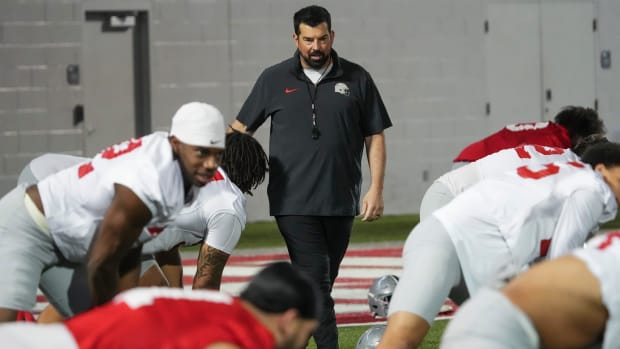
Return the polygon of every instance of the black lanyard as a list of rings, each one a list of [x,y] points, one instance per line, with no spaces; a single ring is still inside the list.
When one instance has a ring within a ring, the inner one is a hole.
[[[312,83],[308,77],[306,87],[307,85],[307,90],[311,100],[312,116],[312,132],[311,130],[312,139],[316,140],[320,138],[321,133],[319,129],[317,124],[316,111],[315,103],[318,92],[318,86],[327,73],[331,63],[331,56],[325,69],[321,74],[315,85],[314,83],[314,93],[311,92],[309,85],[309,83]]]

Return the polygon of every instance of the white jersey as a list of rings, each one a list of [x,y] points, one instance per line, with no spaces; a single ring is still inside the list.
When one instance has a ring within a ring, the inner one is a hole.
[[[518,147],[499,151],[451,171],[439,177],[436,181],[444,184],[452,193],[455,196],[464,191],[481,180],[499,175],[509,170],[513,170],[520,166],[556,162],[560,162],[579,161],[578,156],[569,149],[556,148],[537,145],[523,145]]]
[[[608,349],[617,348],[620,344],[620,294],[618,291],[620,288],[620,267],[620,231],[599,235],[589,241],[587,246],[590,248],[576,250],[573,254],[585,262],[592,273],[598,280],[601,287],[603,302],[607,309],[609,315],[604,336],[602,349]]]
[[[114,184],[120,184],[128,188],[141,199],[152,214],[152,218],[148,224],[151,228],[148,233],[142,233],[138,241],[143,242],[157,234],[184,205],[185,200],[182,173],[179,164],[173,157],[173,152],[169,143],[167,133],[157,132],[137,139],[133,139],[110,147],[98,154],[89,162],[72,166],[47,177],[38,183],[38,187],[50,232],[61,253],[68,259],[76,262],[83,261],[93,237],[114,196]]]
[[[246,198],[239,188],[231,181],[223,169],[219,168],[213,178],[206,186],[202,187],[195,201],[189,206],[182,209],[172,223],[168,225],[164,231],[155,238],[144,244],[142,252],[146,254],[169,250],[178,245],[189,246],[204,242],[213,247],[226,253],[231,254],[237,243],[246,222]]]
[[[447,205],[434,212],[435,217],[444,225],[455,246],[470,293],[493,279],[498,272],[516,272],[529,263],[540,258],[554,258],[582,245],[588,234],[597,228],[599,224],[613,219],[616,215],[617,205],[613,194],[599,173],[595,173],[589,166],[578,162],[522,166],[503,175],[483,180],[462,193]],[[505,267],[509,270],[497,270],[498,266]]]
[[[178,245],[189,246],[204,242],[210,246],[229,254],[234,250],[246,223],[246,197],[237,186],[231,182],[228,176],[222,168],[218,168],[218,170],[209,184],[201,188],[196,198],[192,204],[183,208],[159,235],[145,243],[142,250],[145,255],[168,250]],[[50,175],[77,164],[87,163],[91,158],[80,157],[60,154],[46,154],[32,160],[24,169],[18,181],[19,184],[35,184]],[[150,235],[148,228],[142,234]]]

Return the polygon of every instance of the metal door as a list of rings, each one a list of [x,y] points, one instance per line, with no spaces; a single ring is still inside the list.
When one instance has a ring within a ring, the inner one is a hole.
[[[148,36],[146,12],[86,11],[83,34],[82,70],[84,91],[84,116],[85,154],[91,156],[109,145],[150,132],[149,111]]]
[[[540,107],[542,102],[541,97],[540,61],[541,53],[539,19],[539,7],[537,3],[497,3],[488,5],[487,21],[485,25],[485,30],[487,81],[488,101],[487,110],[489,118],[489,131],[494,131],[508,124],[519,122],[538,121],[541,117]]]
[[[505,2],[489,3],[487,10],[487,20],[485,26],[487,81],[489,122],[490,132],[509,124],[524,121],[551,120],[563,106],[569,105],[594,106],[596,97],[595,82],[595,59],[593,23],[594,19],[593,4],[591,0],[552,0],[530,1],[523,0]]]
[[[541,4],[543,78],[542,82],[544,91],[543,108],[545,120],[551,120],[563,106],[574,105],[595,107],[595,71],[596,67],[594,41],[594,10],[592,2],[588,1],[557,2],[545,2]]]

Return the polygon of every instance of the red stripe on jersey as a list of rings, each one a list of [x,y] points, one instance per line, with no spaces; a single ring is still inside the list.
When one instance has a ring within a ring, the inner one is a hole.
[[[540,257],[545,257],[547,254],[551,243],[551,239],[545,239],[540,241]]]
[[[584,164],[583,164],[579,162],[572,161],[568,162],[568,164],[574,167],[579,168],[583,168],[585,167]]]
[[[620,231],[616,231],[618,232],[614,232],[607,234],[606,239],[605,241],[600,244],[597,248],[600,250],[603,250],[610,246],[613,242],[613,239],[620,239]]]
[[[78,178],[81,178],[93,171],[94,169],[94,168],[91,161],[78,167]]]
[[[224,176],[218,171],[216,171],[214,175],[210,180],[211,181],[217,181],[224,180]]]
[[[157,235],[162,232],[165,228],[166,227],[148,227],[147,230],[149,234],[149,235],[153,236]]]

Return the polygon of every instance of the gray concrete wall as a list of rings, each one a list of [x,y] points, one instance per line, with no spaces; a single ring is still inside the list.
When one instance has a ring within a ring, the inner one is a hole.
[[[85,9],[103,7],[126,9],[135,4],[136,8],[147,9],[150,21],[151,93],[152,126],[154,130],[167,130],[170,117],[179,105],[190,100],[203,100],[218,106],[230,122],[235,117],[258,75],[263,69],[293,55],[292,14],[309,3],[304,1],[269,0],[151,0],[114,2],[105,0],[2,0],[0,4],[0,193],[11,189],[22,166],[32,157],[47,151],[81,154],[83,135],[81,127],[73,127],[71,109],[82,101],[82,86],[68,86],[64,76],[67,64],[79,64],[81,57],[81,27]],[[406,213],[417,212],[421,197],[432,180],[448,170],[453,156],[466,144],[492,131],[484,111],[487,98],[483,23],[486,15],[486,0],[343,0],[317,2],[330,10],[336,35],[334,47],[341,56],[361,64],[370,72],[379,88],[395,126],[387,131],[388,159],[384,195],[387,213]],[[597,93],[600,111],[613,137],[620,141],[620,121],[616,114],[620,111],[620,78],[615,59],[610,70],[597,69]],[[614,0],[599,0],[595,2],[599,20],[599,29],[596,38],[597,50],[610,49],[613,60],[620,56],[620,44],[617,39],[620,29],[620,3]],[[264,184],[249,201],[249,218],[253,220],[269,218]],[[267,148],[268,124],[255,134]]]

